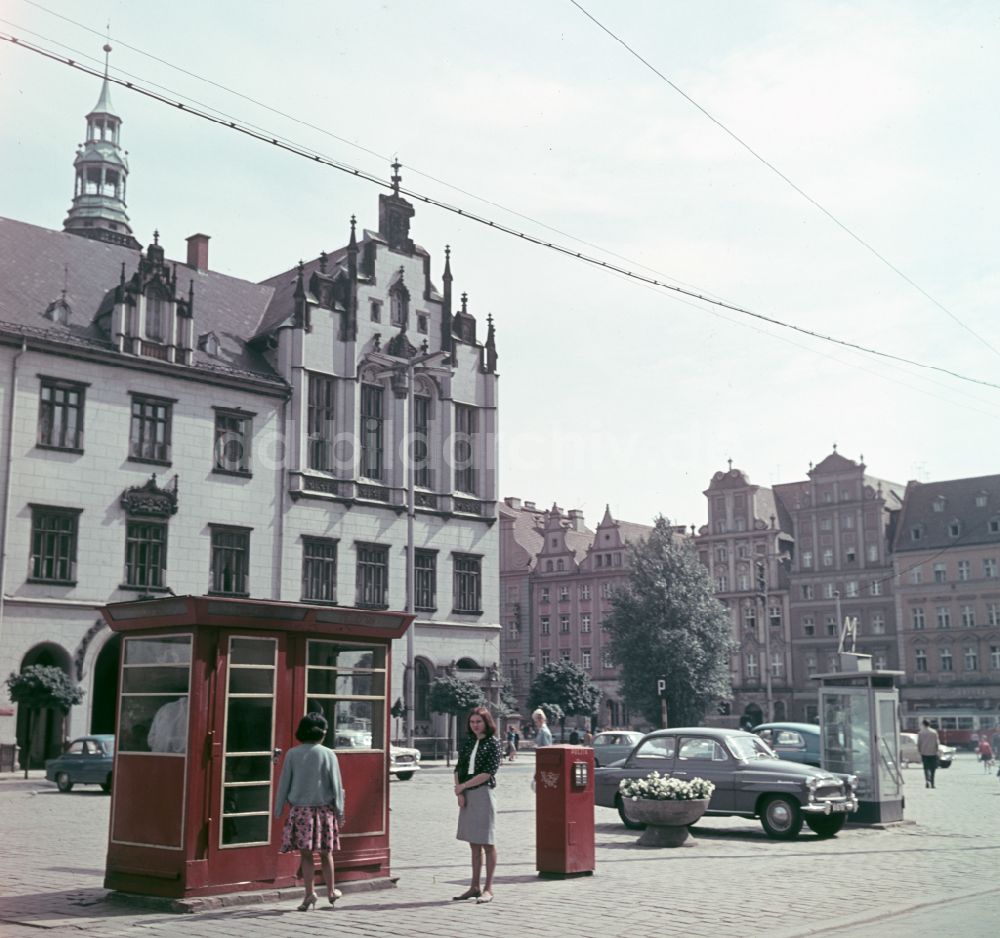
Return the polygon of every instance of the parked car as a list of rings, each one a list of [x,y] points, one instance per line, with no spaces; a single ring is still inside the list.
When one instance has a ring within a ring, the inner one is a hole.
[[[777,840],[797,837],[804,821],[819,837],[832,837],[840,831],[849,814],[857,810],[856,776],[838,776],[819,768],[780,759],[758,735],[739,730],[700,727],[660,730],[646,735],[625,760],[595,769],[595,802],[599,807],[616,808],[623,823],[631,829],[642,829],[626,818],[618,785],[623,778],[642,778],[652,772],[681,779],[702,777],[716,785],[705,816],[737,816],[759,818],[766,835]]]
[[[390,745],[390,774],[394,774],[400,781],[409,781],[420,768],[419,762],[421,757],[419,750],[413,748]]]
[[[643,737],[642,733],[634,731],[607,731],[596,735],[591,744],[594,751],[594,766],[608,765],[626,757]]]
[[[110,793],[112,784],[115,739],[114,735],[90,735],[73,740],[65,752],[57,758],[45,761],[46,779],[53,781],[61,792],[69,792],[77,784],[99,784],[104,792]]]
[[[922,761],[917,744],[917,734],[909,733],[900,733],[900,762],[905,767],[912,763],[918,765],[922,765]],[[957,748],[939,743],[938,750],[938,767],[943,769],[950,768]]]
[[[780,758],[817,767],[821,765],[820,744],[820,727],[815,724],[774,722],[762,724],[753,728],[752,732],[761,737]]]

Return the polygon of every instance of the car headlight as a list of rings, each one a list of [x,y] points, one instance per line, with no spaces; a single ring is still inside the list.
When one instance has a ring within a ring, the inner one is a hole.
[[[849,775],[845,777],[845,784],[850,792],[856,792],[858,788],[859,778],[855,775]]]
[[[821,779],[815,776],[810,776],[806,781],[806,785],[809,790],[814,792],[821,784]]]

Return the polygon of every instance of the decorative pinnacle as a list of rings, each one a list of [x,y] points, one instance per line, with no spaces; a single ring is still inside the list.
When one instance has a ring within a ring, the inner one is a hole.
[[[159,240],[160,234],[158,230],[154,230],[154,244],[158,245],[159,244]]]
[[[327,262],[328,257],[326,251],[321,251],[319,259],[320,270],[322,274],[326,272]]]
[[[350,219],[350,224],[352,235],[354,234],[356,227],[356,217],[353,213]]]
[[[398,174],[401,167],[397,157],[391,165],[394,173],[391,179],[394,196],[399,196],[399,185],[401,181],[401,176]]]
[[[468,296],[466,292],[461,293],[461,304],[463,313],[467,311],[467,302]]]

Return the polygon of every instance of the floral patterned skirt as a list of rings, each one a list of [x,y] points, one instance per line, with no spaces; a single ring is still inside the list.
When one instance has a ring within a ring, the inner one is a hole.
[[[333,808],[326,805],[318,806],[292,806],[284,826],[280,853],[286,853],[304,850],[325,852],[339,849],[340,845],[338,822]]]

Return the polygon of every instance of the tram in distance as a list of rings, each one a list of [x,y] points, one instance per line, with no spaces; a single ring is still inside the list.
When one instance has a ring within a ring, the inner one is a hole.
[[[963,749],[974,750],[983,736],[989,739],[1000,730],[1000,722],[996,713],[989,713],[969,708],[959,709],[932,709],[916,711],[902,716],[903,732],[918,733],[925,718],[938,731],[941,743]]]

